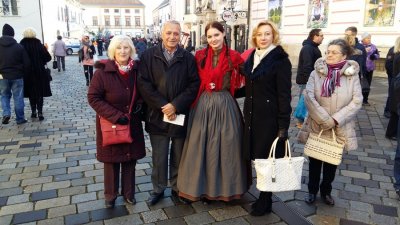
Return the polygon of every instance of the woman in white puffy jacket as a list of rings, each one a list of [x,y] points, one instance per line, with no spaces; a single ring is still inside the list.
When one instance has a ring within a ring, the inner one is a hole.
[[[363,98],[359,79],[358,75],[359,67],[358,63],[352,60],[345,59],[352,54],[352,49],[346,41],[342,39],[335,39],[329,43],[325,58],[321,58],[316,61],[314,66],[315,70],[311,74],[306,86],[305,101],[309,114],[298,136],[299,142],[306,143],[310,132],[318,135],[321,130],[325,130],[322,135],[328,137],[332,137],[332,127],[337,137],[337,142],[345,144],[345,150],[353,150],[357,149],[357,140],[355,130],[355,116],[361,107]],[[309,193],[305,196],[305,201],[310,204],[314,203],[316,199],[316,194],[320,191],[322,201],[328,205],[334,205],[334,201],[331,195],[332,185],[336,172],[337,166],[309,157],[309,181],[308,185]],[[323,178],[320,183],[320,175],[323,166]]]

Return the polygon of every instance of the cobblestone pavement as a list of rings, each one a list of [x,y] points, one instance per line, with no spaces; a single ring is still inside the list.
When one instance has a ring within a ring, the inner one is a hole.
[[[94,111],[87,105],[86,94],[87,90],[82,68],[78,65],[76,56],[67,56],[67,71],[58,73],[53,70],[52,97],[45,99],[44,114],[45,120],[40,122],[29,118],[30,114],[29,104],[26,100],[26,113],[29,123],[17,126],[14,115],[9,125],[0,125],[0,224],[36,224],[40,225],[73,224],[217,224],[315,224],[343,225],[380,224],[390,225],[399,224],[399,204],[392,186],[392,169],[396,143],[385,139],[384,134],[388,120],[383,117],[383,105],[386,99],[387,81],[385,77],[374,77],[371,98],[372,105],[364,108],[357,114],[357,133],[359,140],[359,150],[346,154],[337,172],[333,193],[336,203],[334,207],[325,206],[318,198],[315,205],[307,205],[302,201],[307,189],[306,185],[308,165],[304,165],[304,183],[300,191],[281,193],[276,194],[272,214],[257,218],[249,215],[250,204],[258,194],[254,185],[242,200],[229,203],[216,202],[206,206],[199,202],[189,205],[175,204],[170,197],[170,190],[166,190],[166,197],[155,206],[149,206],[146,202],[152,187],[150,181],[151,167],[151,146],[146,135],[147,156],[139,161],[136,167],[136,193],[137,205],[127,207],[119,196],[114,210],[104,209],[103,186],[103,164],[95,160],[95,134]],[[295,126],[295,120],[291,120],[290,139],[296,155],[301,155],[303,146],[296,143],[295,138],[298,130]],[[297,86],[293,85],[293,107],[297,101]]]

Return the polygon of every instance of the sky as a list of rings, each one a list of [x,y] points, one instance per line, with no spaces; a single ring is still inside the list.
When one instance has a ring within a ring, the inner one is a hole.
[[[149,25],[153,23],[152,15],[152,11],[158,6],[160,5],[163,0],[141,0],[142,3],[146,6],[145,9],[145,21],[146,25]]]

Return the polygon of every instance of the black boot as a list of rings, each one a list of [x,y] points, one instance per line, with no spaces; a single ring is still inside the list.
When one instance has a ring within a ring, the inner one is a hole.
[[[264,215],[272,212],[272,193],[270,192],[260,192],[260,195],[258,199],[252,206],[252,210],[250,214],[253,216],[262,216]]]

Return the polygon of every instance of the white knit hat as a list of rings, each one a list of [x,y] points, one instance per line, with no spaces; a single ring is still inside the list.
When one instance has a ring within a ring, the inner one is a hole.
[[[361,40],[365,39],[366,38],[371,37],[371,36],[368,32],[364,32],[361,36]]]

